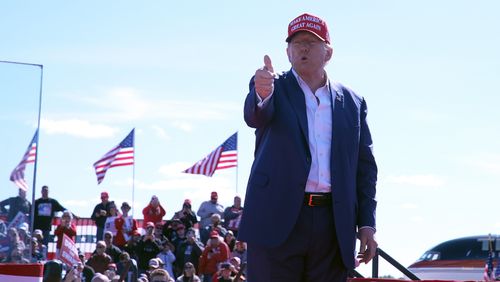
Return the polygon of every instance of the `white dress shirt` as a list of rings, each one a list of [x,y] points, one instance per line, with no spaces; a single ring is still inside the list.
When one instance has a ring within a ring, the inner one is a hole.
[[[326,193],[331,192],[331,177],[330,168],[332,129],[332,117],[333,107],[332,102],[334,99],[330,90],[330,86],[327,79],[325,85],[318,89],[314,94],[309,87],[292,68],[292,72],[296,78],[300,87],[305,95],[306,110],[308,126],[309,147],[311,154],[311,166],[305,189],[306,192],[319,193]],[[263,107],[269,100],[273,94],[263,99],[257,93],[258,107]]]
[[[305,189],[306,192],[325,193],[331,192],[331,177],[330,166],[331,154],[332,132],[332,103],[333,99],[328,81],[321,87],[317,89],[315,94],[296,72],[292,68],[292,72],[296,78],[300,87],[304,94],[305,98],[308,128],[309,147],[311,155],[311,166]]]

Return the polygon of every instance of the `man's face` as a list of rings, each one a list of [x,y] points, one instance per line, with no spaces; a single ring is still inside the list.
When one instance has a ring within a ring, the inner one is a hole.
[[[210,201],[214,204],[216,204],[218,200],[218,197],[216,196],[212,196]]]
[[[178,227],[176,231],[177,235],[182,238],[186,237],[185,236],[185,227],[181,225],[181,226]]]
[[[302,31],[293,36],[287,47],[287,54],[290,62],[299,75],[309,75],[314,74],[323,69],[326,64],[331,58],[334,50],[310,32]]]
[[[104,204],[108,202],[108,196],[101,196],[101,200],[103,204],[104,202]]]
[[[157,236],[161,236],[162,232],[162,227],[161,225],[157,225],[156,227],[155,225],[154,234]]]
[[[64,225],[69,225],[71,221],[71,218],[69,214],[63,214],[61,218],[61,222],[62,221]]]
[[[109,234],[105,234],[104,237],[104,241],[105,241],[107,245],[111,245],[112,241],[112,236]]]
[[[26,198],[26,191],[22,190],[24,189],[19,189],[18,193],[19,197],[24,198]]]
[[[122,209],[121,210],[123,214],[128,214],[128,213],[130,210],[130,208],[125,206],[120,208]]]
[[[210,238],[210,242],[212,246],[218,246],[219,244],[219,239],[216,237],[212,238]]]
[[[42,187],[41,194],[42,192],[42,198],[46,199],[47,197],[48,199],[48,194],[49,190],[47,186],[43,186],[45,187]]]
[[[115,206],[110,206],[109,209],[109,215],[112,216],[117,216],[117,207]]]
[[[96,247],[96,252],[98,255],[102,255],[105,251],[105,245],[98,244]]]
[[[243,252],[245,249],[245,245],[241,242],[237,242],[235,247],[238,251]]]
[[[235,197],[234,200],[234,206],[236,207],[240,207],[241,205],[241,198],[237,197]]]

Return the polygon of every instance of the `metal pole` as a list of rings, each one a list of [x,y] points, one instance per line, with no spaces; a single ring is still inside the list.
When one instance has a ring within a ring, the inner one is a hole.
[[[10,61],[6,61],[0,60],[0,63],[13,64],[24,65],[29,66],[33,66],[42,68],[43,71],[43,65],[39,64],[29,63],[20,62]]]
[[[41,111],[42,100],[43,72],[43,65],[39,65],[41,73],[40,76],[39,99],[38,119],[37,126],[37,144],[36,155],[35,159],[33,176],[32,195],[32,203],[30,216],[31,218],[30,231],[31,236],[33,233],[34,225],[35,198],[36,186],[37,172],[38,160],[38,156],[40,140],[40,133]],[[31,240],[32,236],[29,237],[29,247],[31,250]],[[30,252],[30,262],[32,259],[32,252]]]
[[[236,196],[238,193],[238,173],[239,163],[238,146],[238,130],[236,133],[236,149],[237,155],[236,172]]]
[[[12,64],[28,66],[39,67],[40,69],[39,97],[38,117],[37,126],[37,134],[35,159],[33,176],[32,193],[32,198],[30,214],[30,234],[33,234],[34,222],[34,210],[36,186],[37,166],[38,161],[39,141],[40,128],[41,116],[42,96],[43,82],[43,65],[39,64],[28,63],[11,61],[4,61],[0,60],[0,63]],[[29,246],[26,246],[31,249],[31,236],[29,236]],[[32,255],[30,251],[30,260],[31,262]]]
[[[135,132],[135,128],[133,129],[134,133],[133,136],[134,154],[133,174],[132,200],[132,218],[136,218],[134,217],[135,205],[135,173],[136,159],[136,155]]]
[[[377,247],[376,252],[376,253],[373,259],[372,264],[372,278],[378,278],[379,260],[379,250]]]
[[[382,250],[383,249],[378,248],[377,251],[378,254],[388,262],[400,271],[410,279],[413,280],[420,280],[418,277],[407,269],[397,261]]]

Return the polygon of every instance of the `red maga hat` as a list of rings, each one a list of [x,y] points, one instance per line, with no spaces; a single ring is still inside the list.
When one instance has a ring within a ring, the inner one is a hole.
[[[292,37],[299,31],[306,31],[311,33],[317,36],[318,38],[327,43],[330,44],[330,38],[327,25],[325,21],[318,17],[310,14],[305,13],[299,16],[290,22],[288,28],[288,37],[286,38],[286,42],[290,42]]]

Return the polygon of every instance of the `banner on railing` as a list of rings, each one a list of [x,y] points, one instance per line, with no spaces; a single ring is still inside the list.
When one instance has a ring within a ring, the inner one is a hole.
[[[43,281],[43,265],[38,263],[39,264],[12,264],[9,263],[5,264],[0,264],[0,281],[19,282],[39,282]]]

